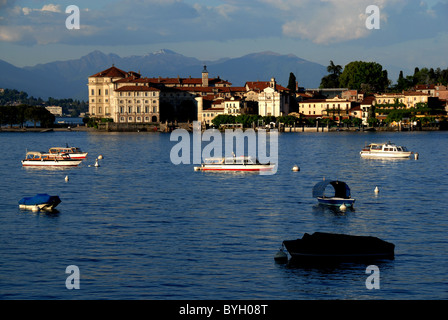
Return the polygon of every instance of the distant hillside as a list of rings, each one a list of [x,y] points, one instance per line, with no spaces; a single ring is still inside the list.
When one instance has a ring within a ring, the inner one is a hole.
[[[216,61],[202,61],[198,59],[182,55],[166,49],[140,56],[121,57],[115,54],[105,54],[99,51],[94,51],[78,59],[63,61],[58,61],[21,68],[16,67],[0,59],[0,88],[16,89],[27,92],[29,95],[45,99],[49,97],[58,98],[69,98],[83,100],[88,98],[87,77],[108,68],[113,64],[122,70],[139,72],[146,77],[189,77],[200,77],[205,62],[211,77],[219,76],[223,79],[230,81],[234,86],[243,86],[246,81],[267,81],[274,76],[279,84],[287,86],[290,72],[293,72],[302,87],[318,87],[323,76],[327,74],[326,67],[316,63],[310,62],[293,55],[283,55],[272,52],[265,52],[249,54],[238,58],[221,59]]]

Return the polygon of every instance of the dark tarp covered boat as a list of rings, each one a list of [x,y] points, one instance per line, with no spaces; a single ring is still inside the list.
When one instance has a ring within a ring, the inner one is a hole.
[[[302,239],[292,240],[286,240],[282,242],[284,246],[290,254],[292,258],[300,259],[304,261],[334,261],[332,260],[348,261],[360,259],[393,259],[395,245],[375,237],[369,236],[359,236],[330,233],[316,232],[311,235],[305,233]]]
[[[19,208],[22,209],[27,209],[35,211],[42,210],[52,211],[61,201],[59,197],[60,196],[51,196],[47,194],[37,194],[36,196],[30,197],[26,197],[22,198],[19,202]]]
[[[350,188],[346,183],[342,181],[332,180],[325,180],[318,183],[314,186],[312,191],[313,197],[317,198],[319,203],[336,206],[340,206],[343,204],[347,207],[352,207],[356,199],[351,198]],[[325,191],[328,185],[331,185],[334,189],[334,195],[330,197],[325,196]]]

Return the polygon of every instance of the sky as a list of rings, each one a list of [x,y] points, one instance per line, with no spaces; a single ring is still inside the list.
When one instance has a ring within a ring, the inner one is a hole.
[[[164,49],[169,49],[178,53],[203,60],[216,60],[222,58],[233,58],[256,52],[271,51],[283,54],[293,54],[301,58],[327,66],[330,60],[343,66],[352,61],[375,61],[387,68],[394,68],[405,71],[405,75],[416,67],[448,68],[448,0],[218,0],[86,0],[74,1],[0,0],[0,59],[19,67],[28,66],[59,60],[77,59],[95,50],[122,56],[142,55]],[[66,13],[66,8],[72,4],[79,8],[79,29],[67,29],[66,22],[73,12]],[[366,10],[372,4],[379,9],[379,20],[372,20],[376,12]],[[374,29],[366,27],[366,20],[373,24],[379,22],[379,28]]]

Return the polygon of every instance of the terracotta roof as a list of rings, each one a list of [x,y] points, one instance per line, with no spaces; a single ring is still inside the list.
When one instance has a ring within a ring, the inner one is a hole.
[[[403,93],[405,94],[403,95],[410,96],[429,96],[429,94],[421,92],[413,91],[408,91]]]
[[[266,88],[270,86],[270,81],[252,81],[250,82],[246,82],[246,87],[250,90],[258,91],[262,91]],[[276,84],[276,90],[279,91],[288,91],[290,90],[280,85]]]
[[[92,77],[121,77],[125,78],[127,74],[128,73],[124,71],[115,67],[116,66],[112,66],[112,67],[102,71],[98,73],[91,76]]]
[[[361,103],[362,104],[367,104],[371,105],[372,103],[375,99],[375,97],[373,96],[367,96],[366,98],[365,96]]]

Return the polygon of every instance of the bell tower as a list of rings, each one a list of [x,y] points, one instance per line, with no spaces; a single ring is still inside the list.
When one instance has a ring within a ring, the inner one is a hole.
[[[209,85],[208,72],[206,68],[206,65],[204,65],[204,68],[202,72],[202,86],[204,87],[208,87]]]

